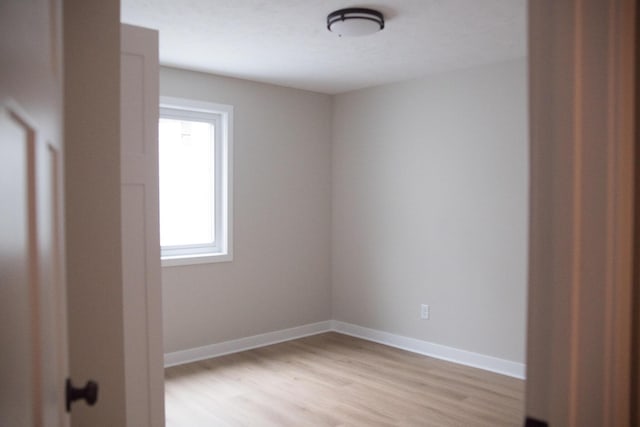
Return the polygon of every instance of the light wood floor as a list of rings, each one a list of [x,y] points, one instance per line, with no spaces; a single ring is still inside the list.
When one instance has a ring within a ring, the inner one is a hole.
[[[166,413],[167,427],[234,426],[463,426],[523,426],[524,381],[423,356],[336,333],[326,333],[244,352],[166,369]]]

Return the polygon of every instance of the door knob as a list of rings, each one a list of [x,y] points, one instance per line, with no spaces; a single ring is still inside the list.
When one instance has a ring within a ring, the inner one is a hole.
[[[70,379],[67,379],[66,384],[66,408],[67,412],[71,412],[71,406],[72,402],[80,399],[84,399],[88,405],[92,406],[96,403],[98,396],[98,384],[94,381],[91,380],[86,383],[84,387],[80,388],[77,388],[73,386]]]

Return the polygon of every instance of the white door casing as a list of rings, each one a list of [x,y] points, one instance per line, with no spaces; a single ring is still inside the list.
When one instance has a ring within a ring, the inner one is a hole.
[[[633,178],[635,15],[636,0],[531,0],[529,4],[531,166],[529,284],[529,304],[526,407],[528,416],[555,426],[579,427],[598,426],[630,426],[631,323]]]

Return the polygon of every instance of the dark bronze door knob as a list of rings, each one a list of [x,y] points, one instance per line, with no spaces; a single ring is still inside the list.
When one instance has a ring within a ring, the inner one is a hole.
[[[73,386],[70,379],[67,379],[66,384],[66,408],[67,412],[71,412],[71,406],[72,402],[80,399],[84,399],[88,405],[92,406],[96,403],[98,396],[98,384],[94,381],[91,380],[86,383],[84,387],[80,388],[77,388]]]

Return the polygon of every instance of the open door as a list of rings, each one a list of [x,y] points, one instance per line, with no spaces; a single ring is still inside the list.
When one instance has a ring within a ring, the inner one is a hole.
[[[123,297],[126,403],[127,425],[138,427],[164,426],[164,373],[162,340],[161,277],[159,231],[158,170],[158,127],[159,91],[158,31],[122,24],[121,31],[121,206]]]
[[[35,0],[31,1],[3,1],[0,5],[0,344],[0,426],[69,426],[69,419],[65,406],[65,383],[68,372],[67,358],[66,305],[62,219],[63,135],[62,131],[61,4],[55,1]]]

